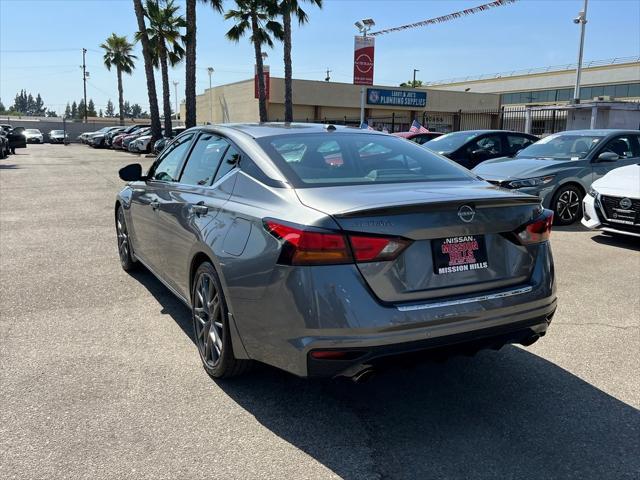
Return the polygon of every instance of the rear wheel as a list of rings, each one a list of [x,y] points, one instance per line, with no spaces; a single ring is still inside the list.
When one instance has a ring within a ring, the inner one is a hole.
[[[229,327],[227,306],[218,276],[210,262],[204,262],[199,266],[194,277],[191,303],[195,342],[198,349],[203,366],[209,375],[215,378],[232,377],[245,372],[251,366],[249,361],[236,359],[233,353]]]
[[[118,248],[121,266],[125,271],[129,272],[137,268],[138,264],[134,259],[131,250],[130,238],[126,224],[123,207],[119,206],[117,211],[116,226]]]
[[[560,188],[555,194],[552,201],[552,207],[555,213],[554,224],[562,226],[571,224],[582,217],[582,203],[583,195],[580,189],[574,185],[567,185]]]

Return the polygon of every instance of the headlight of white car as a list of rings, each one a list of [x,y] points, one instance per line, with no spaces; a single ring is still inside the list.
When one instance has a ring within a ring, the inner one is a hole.
[[[598,194],[597,190],[594,189],[593,186],[591,186],[588,192],[588,195],[594,198],[597,198]]]
[[[514,189],[528,187],[534,187],[541,186],[547,184],[553,180],[555,176],[551,174],[550,176],[538,177],[525,179],[515,180],[508,183],[509,187]]]

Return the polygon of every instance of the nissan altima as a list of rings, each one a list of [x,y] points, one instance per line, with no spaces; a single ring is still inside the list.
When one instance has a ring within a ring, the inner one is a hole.
[[[195,343],[206,372],[216,378],[239,374],[256,360],[305,377],[358,377],[394,359],[419,357],[426,352],[476,351],[512,343],[530,345],[544,335],[556,309],[554,270],[549,240],[553,215],[536,197],[490,185],[448,159],[398,137],[355,128],[307,124],[230,124],[192,128],[179,135],[167,146],[145,174],[138,163],[122,168],[119,176],[129,184],[116,197],[114,212],[120,261],[127,272],[142,264],[191,309]]]

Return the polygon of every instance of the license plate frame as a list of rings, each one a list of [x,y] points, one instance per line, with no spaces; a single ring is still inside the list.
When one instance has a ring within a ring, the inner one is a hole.
[[[433,267],[435,275],[447,275],[458,273],[489,269],[489,264],[486,243],[484,235],[462,235],[431,240],[431,244],[433,261]]]

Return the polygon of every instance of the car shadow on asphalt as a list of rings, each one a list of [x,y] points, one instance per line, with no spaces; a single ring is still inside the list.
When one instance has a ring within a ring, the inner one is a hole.
[[[412,479],[530,478],[534,479],[571,478],[588,479],[633,478],[640,468],[640,415],[638,410],[600,390],[560,367],[519,347],[508,346],[499,351],[484,351],[473,357],[454,357],[443,363],[425,363],[410,369],[386,370],[368,382],[355,384],[347,380],[304,380],[270,367],[259,365],[246,376],[215,382],[220,388],[267,429],[345,479],[395,478]],[[154,296],[189,338],[193,338],[189,310],[149,273],[144,271],[134,275]]]
[[[610,235],[602,233],[601,234],[597,234],[592,237],[593,241],[599,244],[638,251],[640,251],[640,238],[636,237],[620,235]]]
[[[17,169],[22,168],[15,164],[4,164],[0,163],[0,169]]]

